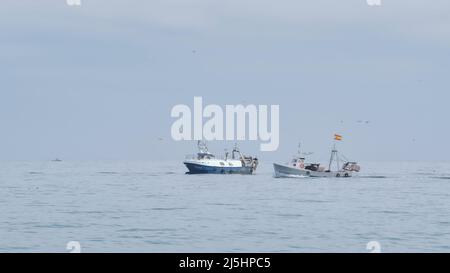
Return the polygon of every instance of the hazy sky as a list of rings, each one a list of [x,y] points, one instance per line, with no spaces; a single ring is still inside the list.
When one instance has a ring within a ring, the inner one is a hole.
[[[64,0],[3,0],[0,10],[0,160],[46,160],[58,157],[70,160],[115,159],[119,160],[184,159],[184,155],[195,151],[195,142],[172,142],[170,135],[171,122],[170,111],[175,104],[193,104],[193,96],[202,96],[206,104],[280,104],[281,145],[277,152],[259,153],[259,142],[242,143],[241,148],[266,160],[285,160],[295,153],[297,144],[301,139],[306,151],[314,151],[322,158],[326,157],[334,133],[341,133],[345,139],[340,145],[347,156],[359,160],[448,160],[450,129],[449,121],[450,113],[450,0],[383,0],[382,7],[369,7],[364,0],[169,0],[149,1],[127,0],[82,0],[82,7],[67,6]],[[233,143],[210,143],[210,149],[218,153]]]

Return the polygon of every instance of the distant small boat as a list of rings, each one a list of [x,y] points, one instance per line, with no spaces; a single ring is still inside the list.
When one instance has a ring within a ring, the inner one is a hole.
[[[62,160],[58,158],[54,159],[53,158],[52,162],[62,162]]]
[[[298,156],[294,157],[290,163],[284,164],[280,164],[274,163],[275,177],[342,177],[352,177],[354,173],[359,172],[361,167],[355,162],[344,160],[339,157],[338,152],[335,145],[331,152],[330,160],[327,168],[319,163],[305,163],[305,157],[301,156],[300,148]],[[336,169],[332,170],[333,163],[336,163]],[[341,167],[341,162],[343,163]]]
[[[229,158],[229,154],[227,152],[224,159],[219,159],[209,152],[205,142],[198,141],[198,147],[199,151],[196,156],[191,156],[183,162],[189,171],[188,174],[252,174],[256,171],[258,164],[258,159],[255,157],[244,156],[236,146],[231,153],[231,158]]]

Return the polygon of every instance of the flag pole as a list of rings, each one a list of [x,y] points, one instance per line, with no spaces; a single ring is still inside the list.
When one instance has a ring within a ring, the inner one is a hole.
[[[331,153],[330,157],[329,166],[328,170],[331,172],[331,167],[333,160],[334,156],[334,152],[336,144],[336,139],[334,139],[332,152]]]

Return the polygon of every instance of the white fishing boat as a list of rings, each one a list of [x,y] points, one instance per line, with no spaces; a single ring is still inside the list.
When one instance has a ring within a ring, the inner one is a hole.
[[[360,166],[355,162],[347,160],[343,156],[339,154],[336,148],[335,144],[331,152],[330,160],[328,166],[323,166],[319,163],[306,163],[304,155],[303,157],[299,148],[299,154],[292,159],[290,163],[284,164],[280,164],[274,163],[275,177],[352,177],[354,173],[360,172]]]
[[[225,158],[221,159],[209,152],[205,142],[199,141],[198,146],[199,152],[194,156],[190,156],[183,162],[189,171],[188,174],[253,174],[258,165],[258,159],[253,157],[245,156],[240,152],[236,145],[231,154],[231,159],[228,151],[225,155]]]

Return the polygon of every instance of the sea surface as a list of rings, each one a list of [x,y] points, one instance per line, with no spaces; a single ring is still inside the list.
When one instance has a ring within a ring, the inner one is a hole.
[[[184,166],[179,162],[0,162],[0,252],[68,252],[67,243],[74,241],[81,247],[81,252],[369,252],[366,245],[374,240],[381,248],[381,252],[450,252],[450,163],[410,162],[365,162],[358,178],[273,178],[271,164],[262,164],[255,175],[186,175]]]

